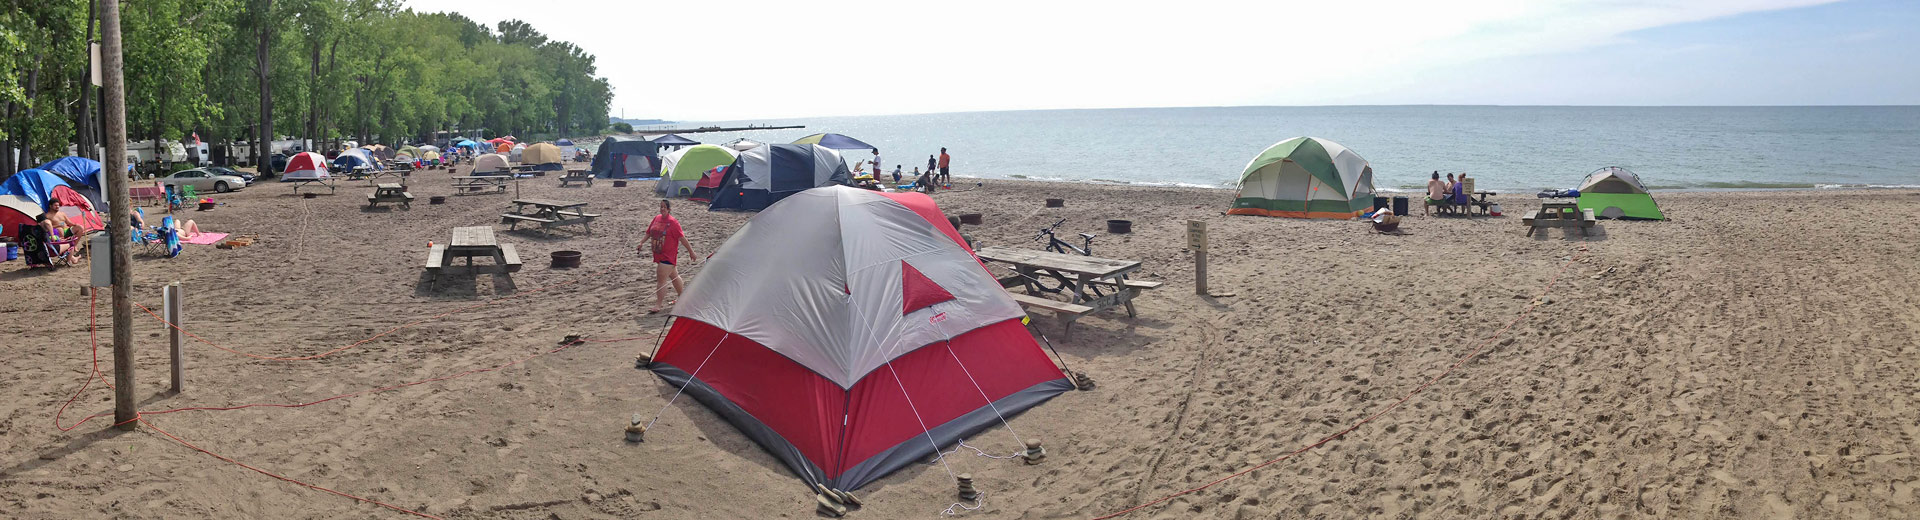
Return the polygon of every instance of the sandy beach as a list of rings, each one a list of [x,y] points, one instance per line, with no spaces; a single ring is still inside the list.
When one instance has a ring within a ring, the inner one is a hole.
[[[1920,408],[1920,271],[1914,189],[1655,193],[1670,222],[1603,222],[1591,238],[1556,230],[1526,238],[1518,215],[1539,203],[1529,195],[1501,195],[1507,217],[1407,218],[1401,235],[1376,234],[1363,222],[1222,216],[1234,194],[1219,190],[959,179],[967,182],[935,198],[948,214],[983,213],[984,225],[962,228],[980,244],[1035,248],[1034,231],[1065,217],[1062,236],[1095,232],[1094,255],[1145,261],[1140,278],[1167,283],[1139,299],[1137,319],[1116,310],[1078,320],[1069,341],[1045,314],[1033,320],[1074,370],[1088,373],[1099,386],[1063,395],[1011,421],[1021,436],[1044,439],[1052,456],[1037,466],[958,453],[948,461],[986,493],[978,518],[1094,518],[1213,481],[1312,444],[1392,405],[1478,348],[1481,354],[1391,411],[1326,445],[1125,518],[1895,518],[1920,516]],[[140,313],[134,320],[143,410],[307,402],[420,380],[460,377],[300,407],[159,413],[137,432],[109,430],[110,415],[62,433],[54,415],[89,375],[89,299],[80,292],[86,268],[28,273],[17,260],[0,266],[0,517],[18,518],[403,518],[403,513],[290,484],[191,449],[172,438],[292,479],[446,518],[814,518],[812,494],[782,465],[696,401],[674,402],[641,445],[622,442],[629,417],[659,412],[675,390],[633,364],[636,353],[651,351],[665,318],[648,315],[653,271],[633,252],[656,205],[650,182],[561,189],[553,177],[522,180],[521,196],[584,200],[600,215],[592,231],[508,232],[498,221],[513,193],[448,197],[444,170],[414,175],[412,209],[365,210],[362,182],[307,200],[272,181],[220,196],[217,210],[183,212],[207,231],[259,236],[251,247],[190,246],[178,259],[135,254],[133,299],[157,310],[163,283],[183,284],[189,338],[186,392],[168,395],[165,325]],[[447,274],[431,288],[421,267],[429,241],[447,241],[451,227],[493,224],[527,264],[512,276]],[[849,518],[935,518],[953,502],[953,482],[938,465],[914,465],[856,492],[867,505]],[[753,215],[675,207],[697,252],[708,253]],[[1205,219],[1211,228],[1211,286],[1234,297],[1196,297],[1184,220]],[[60,418],[60,428],[113,406],[97,380]],[[1016,450],[1014,436],[996,427],[967,441],[996,455]],[[106,291],[98,300],[101,368],[110,368]],[[549,269],[550,252],[583,251],[582,269]],[[1106,235],[1109,218],[1133,219],[1132,235]],[[567,334],[608,341],[555,349]],[[1066,208],[1043,208],[1043,198],[1066,198]]]

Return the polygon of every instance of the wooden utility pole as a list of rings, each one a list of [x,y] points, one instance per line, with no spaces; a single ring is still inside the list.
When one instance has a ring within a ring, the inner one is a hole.
[[[126,122],[122,43],[118,0],[100,0],[102,43],[102,75],[106,100],[102,108],[106,119],[104,136],[106,151],[104,176],[110,210],[108,227],[112,268],[112,335],[115,376],[115,424],[122,430],[135,430],[137,417],[131,323],[132,319],[130,293],[131,271],[130,243],[131,239],[126,152]]]

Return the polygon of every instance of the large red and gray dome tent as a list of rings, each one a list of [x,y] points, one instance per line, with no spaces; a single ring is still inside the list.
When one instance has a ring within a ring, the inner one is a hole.
[[[710,407],[810,483],[849,491],[934,454],[934,445],[948,446],[964,436],[1000,424],[1000,416],[1021,412],[1073,387],[1022,325],[1023,312],[965,246],[930,198],[916,193],[888,194],[834,185],[795,194],[757,216],[719,248],[672,311],[676,317],[650,368],[659,376]]]

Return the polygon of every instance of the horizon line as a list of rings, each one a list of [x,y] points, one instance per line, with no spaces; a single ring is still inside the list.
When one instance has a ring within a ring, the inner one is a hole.
[[[685,118],[666,119],[657,117],[625,118],[620,119],[649,119],[675,122],[718,122],[803,119],[808,118],[911,116],[926,115],[1027,112],[1118,110],[1189,109],[1289,108],[1389,108],[1414,107],[1528,108],[1916,108],[1919,104],[1759,104],[1737,105],[1640,105],[1584,104],[1541,104],[1535,105],[1410,103],[1406,104],[1334,104],[1312,105],[1211,105],[1041,108],[887,113],[865,114],[819,115],[738,119],[707,119]]]

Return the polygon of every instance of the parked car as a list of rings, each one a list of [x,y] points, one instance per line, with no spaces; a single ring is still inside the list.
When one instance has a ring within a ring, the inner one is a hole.
[[[246,181],[246,185],[249,186],[255,182],[256,178],[254,174],[220,166],[210,166],[208,167],[200,168],[216,175],[224,175],[240,177]]]
[[[226,192],[241,189],[247,185],[247,181],[242,177],[230,175],[220,175],[202,168],[195,168],[176,172],[159,180],[164,184],[175,186],[191,185],[198,192]]]

